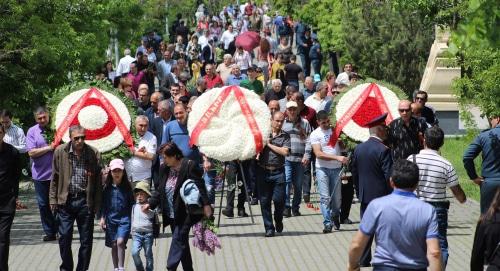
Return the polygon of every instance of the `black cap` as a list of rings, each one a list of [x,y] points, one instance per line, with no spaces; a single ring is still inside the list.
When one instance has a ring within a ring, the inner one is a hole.
[[[389,113],[385,113],[381,115],[374,118],[368,122],[364,125],[363,126],[363,127],[368,128],[370,128],[381,125],[385,125],[385,121],[388,114]]]

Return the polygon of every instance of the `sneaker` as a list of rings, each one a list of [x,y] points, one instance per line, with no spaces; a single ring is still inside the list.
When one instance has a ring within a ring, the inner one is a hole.
[[[300,214],[299,210],[294,210],[296,211],[292,211],[293,216],[301,216],[301,212]]]
[[[234,217],[234,213],[231,211],[226,210],[228,209],[223,209],[222,212],[223,215],[227,217]]]
[[[265,234],[265,237],[274,237],[275,235],[275,234],[274,230],[267,230]]]
[[[276,232],[280,233],[283,232],[283,226],[284,228],[283,223],[284,222],[276,222]]]
[[[245,211],[244,209],[239,209],[238,212],[238,216],[241,217],[247,217],[249,216]]]
[[[332,231],[332,226],[330,225],[325,225],[323,231],[323,233],[331,233]]]
[[[332,220],[334,225],[335,230],[340,230],[340,216],[338,215],[334,215],[336,216],[333,216]]]
[[[291,211],[291,209],[287,207],[286,207],[283,212],[283,216],[288,218],[292,216]]]
[[[342,224],[353,224],[353,222],[348,218],[344,219],[341,223]]]
[[[46,235],[44,236],[43,236],[42,240],[45,242],[53,241],[57,240],[56,235]]]
[[[303,195],[304,202],[306,203],[310,203],[310,195]]]

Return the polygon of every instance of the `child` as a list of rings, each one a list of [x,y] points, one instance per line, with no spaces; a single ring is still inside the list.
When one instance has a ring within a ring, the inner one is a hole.
[[[134,188],[134,192],[136,199],[136,204],[133,205],[132,210],[132,234],[133,238],[132,255],[137,271],[153,271],[153,256],[152,245],[154,240],[153,235],[153,226],[154,212],[148,208],[148,199],[151,195],[148,183],[142,181],[137,183],[136,187]],[[143,246],[146,259],[146,268],[145,270],[139,254]]]
[[[113,159],[109,165],[110,171],[106,178],[103,194],[103,199],[101,212],[102,214],[99,224],[105,232],[105,245],[112,248],[112,260],[115,271],[120,271],[124,270],[124,264],[126,244],[129,237],[131,226],[131,219],[130,215],[133,202],[133,198],[132,189],[125,170],[123,160],[119,159]]]

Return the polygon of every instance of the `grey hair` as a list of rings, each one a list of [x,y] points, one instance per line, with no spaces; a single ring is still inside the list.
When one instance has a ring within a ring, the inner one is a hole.
[[[69,136],[72,137],[70,136],[74,133],[73,132],[77,131],[81,131],[85,132],[85,128],[84,128],[80,125],[72,125],[69,129]]]
[[[131,50],[128,48],[124,50],[124,55],[130,55],[131,54]]]
[[[205,83],[206,83],[206,81],[203,77],[199,77],[196,82],[197,85],[201,85]]]
[[[45,113],[49,113],[46,107],[42,106],[38,106],[33,112],[33,113],[35,117],[40,114]]]
[[[232,55],[230,54],[225,54],[223,57],[223,59],[232,59]]]
[[[166,109],[170,110],[171,109],[170,106],[170,102],[167,100],[161,100],[158,104],[158,108]]]
[[[322,81],[323,82],[319,82],[316,87],[316,91],[320,91],[322,88],[327,87],[327,83]]]
[[[148,124],[149,122],[149,118],[148,120],[147,116],[143,115],[138,115],[135,120],[135,122],[137,122],[141,120],[143,120],[147,122]]]
[[[154,92],[151,96],[156,95],[154,96],[158,96],[159,101],[163,101],[164,100],[164,96],[161,92],[157,91],[158,92]]]
[[[272,82],[273,87],[275,84],[279,84],[281,86],[282,85],[282,81],[279,79],[273,79]]]

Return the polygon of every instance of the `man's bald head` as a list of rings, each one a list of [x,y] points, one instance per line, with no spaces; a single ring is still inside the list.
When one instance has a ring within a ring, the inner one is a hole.
[[[278,100],[273,100],[269,101],[268,107],[271,113],[272,116],[275,112],[279,112],[280,111],[280,107],[279,102]]]

